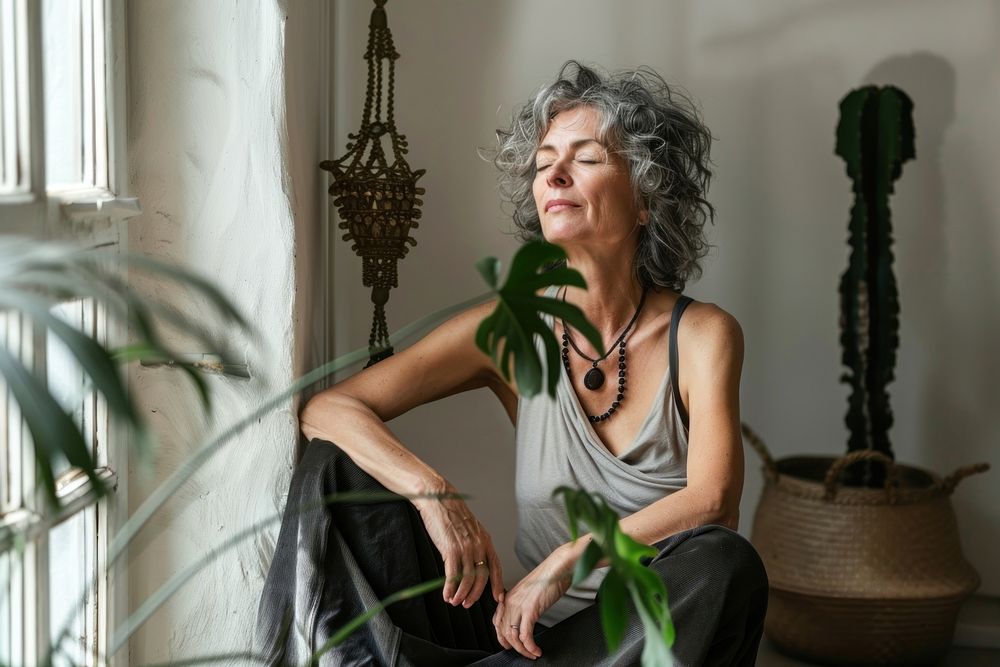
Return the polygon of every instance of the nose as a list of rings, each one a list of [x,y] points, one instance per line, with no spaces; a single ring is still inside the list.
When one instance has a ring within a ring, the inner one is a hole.
[[[558,160],[550,166],[546,175],[547,184],[551,187],[556,187],[563,188],[568,187],[572,184],[572,180],[568,172],[565,168],[562,160]]]

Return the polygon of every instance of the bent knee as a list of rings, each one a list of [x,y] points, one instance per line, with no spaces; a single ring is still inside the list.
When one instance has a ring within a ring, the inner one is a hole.
[[[758,584],[767,585],[767,575],[762,561],[757,551],[750,541],[735,531],[726,527],[714,525],[704,527],[708,529],[696,537],[705,544],[706,561],[722,573],[733,579],[745,580],[749,584]]]
[[[762,560],[754,547],[745,537],[726,527],[718,525],[707,525],[693,529],[684,541],[676,546],[666,558],[656,561],[652,566],[664,576],[674,567],[693,568],[704,586],[720,587],[725,590],[736,589],[748,591],[767,587],[768,581]]]

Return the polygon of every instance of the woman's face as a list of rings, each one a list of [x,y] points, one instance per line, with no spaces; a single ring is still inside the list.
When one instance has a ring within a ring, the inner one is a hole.
[[[627,167],[623,159],[600,142],[598,132],[600,119],[597,111],[590,107],[579,107],[558,113],[550,123],[536,153],[536,174],[533,185],[533,192],[544,238],[551,243],[607,243],[621,240],[633,232],[640,216],[632,190]]]

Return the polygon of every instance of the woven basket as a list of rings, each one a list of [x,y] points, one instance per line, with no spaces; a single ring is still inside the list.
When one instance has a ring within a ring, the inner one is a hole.
[[[744,435],[764,461],[765,486],[755,516],[751,539],[763,559],[770,582],[770,601],[764,630],[772,643],[785,652],[818,663],[848,665],[879,664],[929,664],[941,659],[950,646],[959,605],[979,586],[979,576],[962,556],[954,511],[948,497],[962,478],[989,469],[987,463],[964,467],[943,479],[927,471],[896,463],[877,451],[858,451],[843,457],[797,456],[774,461],[759,437],[744,425]],[[839,474],[850,464],[866,459],[886,465],[886,485],[881,489],[839,486]]]

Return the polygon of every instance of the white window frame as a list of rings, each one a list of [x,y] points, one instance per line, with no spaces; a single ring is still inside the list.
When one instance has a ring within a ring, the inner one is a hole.
[[[98,180],[103,183],[106,169],[106,187],[49,190],[45,182],[44,117],[41,9],[38,0],[0,0],[15,3],[25,15],[27,97],[28,187],[20,194],[0,196],[1,234],[17,233],[42,239],[65,239],[84,244],[113,243],[122,253],[129,247],[126,220],[141,213],[136,199],[129,196],[126,162],[126,0],[86,0],[94,4],[104,25],[104,84],[106,122],[96,122],[98,136],[106,132],[107,154],[96,156]],[[91,506],[77,504],[63,518],[86,511],[85,561],[88,578],[96,574],[97,589],[87,603],[86,622],[88,636],[87,665],[105,661],[111,631],[128,616],[127,557],[124,553],[114,571],[104,577],[107,549],[113,536],[127,518],[127,445],[129,434],[124,427],[111,423],[102,397],[92,401],[91,427],[101,476],[115,484],[117,489],[105,499]],[[43,530],[18,556],[11,552],[10,588],[0,594],[10,596],[11,610],[10,627],[11,651],[16,664],[39,664],[48,651],[51,629],[64,621],[50,618],[48,532]],[[20,457],[22,507],[0,506],[0,522],[27,525],[40,521],[45,507],[35,483],[30,438],[24,439]],[[128,334],[122,324],[108,320],[102,308],[91,304],[86,309],[84,320],[101,341],[110,347],[126,344]],[[46,368],[44,332],[14,323],[21,329],[24,357],[40,377],[45,377]],[[67,501],[84,496],[89,482],[70,470],[56,481],[60,497]],[[128,665],[128,651],[125,647],[108,661],[111,665]],[[27,431],[16,414],[7,431],[19,435]]]

